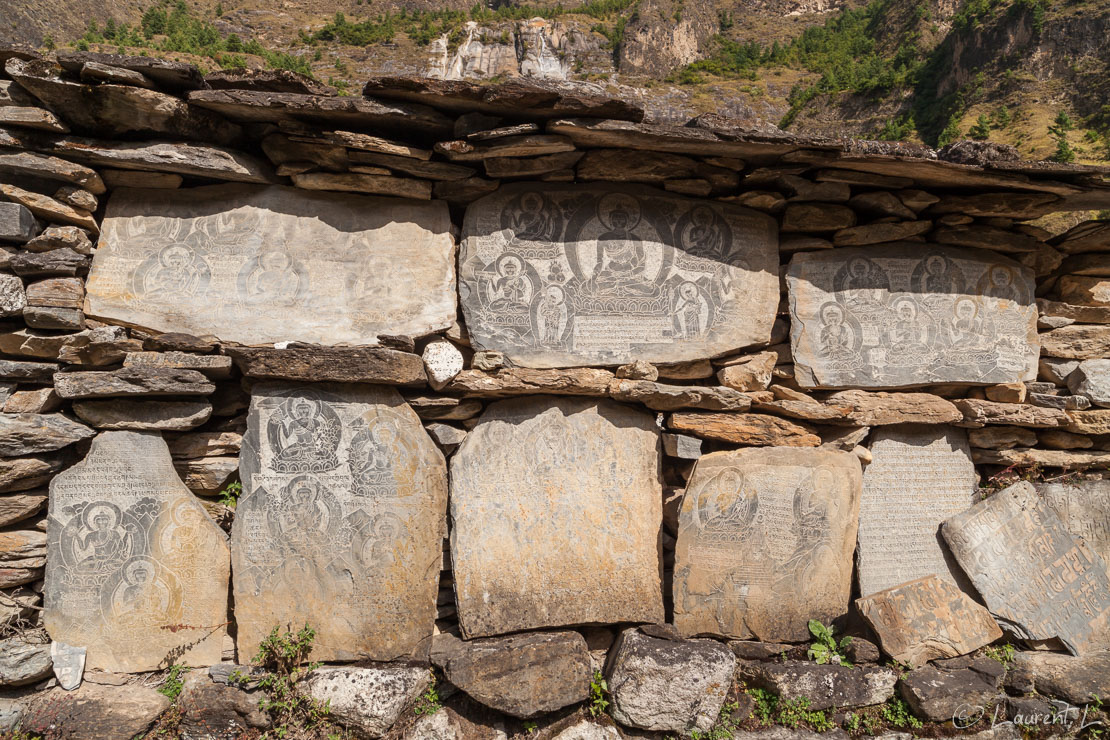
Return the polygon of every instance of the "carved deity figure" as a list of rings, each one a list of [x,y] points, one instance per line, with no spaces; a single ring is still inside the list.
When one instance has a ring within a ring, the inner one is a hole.
[[[685,338],[696,338],[701,336],[707,327],[703,326],[702,317],[706,307],[705,300],[697,285],[691,282],[685,282],[678,288],[678,299],[674,310],[682,333]]]
[[[508,217],[513,234],[511,243],[524,242],[534,242],[549,243],[554,239],[559,228],[559,221],[550,204],[542,194],[532,192],[521,195],[517,207]]]
[[[157,266],[147,283],[148,291],[157,293],[163,298],[167,299],[192,297],[197,293],[202,276],[194,262],[193,252],[186,245],[176,244],[164,248],[159,254]]]
[[[248,300],[256,302],[271,302],[279,304],[291,304],[298,298],[299,278],[288,255],[279,251],[269,251],[260,256],[257,265],[247,277],[245,288]]]
[[[929,336],[928,329],[919,319],[917,305],[908,297],[895,302],[893,307],[894,315],[890,325],[887,341],[891,352],[896,357],[903,357],[917,355],[927,352]]]
[[[491,308],[499,310],[507,308],[523,308],[526,303],[529,287],[529,282],[523,273],[523,267],[520,259],[512,255],[507,255],[498,262],[497,269],[499,277],[494,280],[493,284],[495,299],[490,303]]]
[[[334,411],[327,404],[314,399],[299,396],[286,399],[274,412],[267,423],[267,437],[273,452],[273,464],[278,472],[318,472],[334,468],[338,463],[336,452],[341,432],[341,425]]]
[[[633,199],[621,196],[613,196],[607,203],[605,198],[599,206],[599,218],[607,230],[598,236],[599,253],[599,265],[593,279],[596,290],[600,295],[636,296],[650,295],[657,291],[645,276],[647,259],[644,244],[634,231],[639,222],[639,208]]]
[[[118,515],[112,507],[94,504],[90,509],[86,518],[86,526],[80,536],[78,552],[80,557],[77,566],[83,570],[102,570],[109,569],[129,555],[130,536],[120,524]]]
[[[846,322],[844,309],[836,304],[828,304],[820,311],[822,322],[818,339],[820,351],[823,356],[834,358],[848,354],[854,351],[854,340],[852,328]]]
[[[563,324],[563,316],[565,312],[565,294],[559,286],[553,285],[545,289],[539,308],[539,317],[542,330],[541,343],[545,345],[557,345],[561,343],[561,328]]]
[[[954,306],[954,317],[951,321],[948,330],[949,345],[959,348],[970,348],[978,346],[984,340],[985,330],[984,321],[979,315],[979,307],[973,299],[965,297],[958,300]]]

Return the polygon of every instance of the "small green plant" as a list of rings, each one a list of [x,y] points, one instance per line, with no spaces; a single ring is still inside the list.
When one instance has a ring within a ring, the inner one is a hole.
[[[418,698],[414,707],[415,714],[419,716],[430,715],[434,714],[442,708],[442,705],[436,688],[437,680],[434,670],[430,670],[430,684],[423,694]]]
[[[722,704],[717,720],[712,728],[706,732],[692,731],[690,740],[731,740],[733,733],[739,726],[732,715],[739,710],[739,704],[736,700]]]
[[[538,726],[537,722],[531,721],[526,721],[522,723],[527,734],[533,734],[537,730]]]
[[[313,728],[328,716],[330,709],[329,702],[321,703],[299,694],[296,690],[296,685],[305,674],[319,667],[319,663],[306,663],[316,636],[315,630],[306,624],[297,632],[282,633],[276,625],[260,645],[254,661],[268,671],[259,680],[259,686],[267,695],[259,701],[259,708],[269,713],[273,719],[274,732],[277,737],[283,737],[293,728]]]
[[[972,126],[968,133],[970,137],[977,140],[984,140],[989,139],[991,128],[991,122],[989,117],[985,114],[980,114],[977,119],[976,124]]]
[[[177,700],[181,693],[183,686],[183,677],[191,669],[181,664],[174,664],[169,669],[166,677],[162,685],[157,691],[168,698],[172,702]]]
[[[1015,647],[1011,644],[1003,644],[1003,645],[988,647],[984,649],[984,655],[998,662],[1008,669],[1013,663],[1015,658]]]
[[[776,719],[778,723],[793,729],[802,724],[806,724],[812,727],[816,732],[824,732],[832,729],[834,725],[824,711],[810,710],[808,698],[800,697],[791,701],[780,701]]]
[[[842,653],[851,642],[851,637],[844,637],[839,642],[835,639],[833,627],[824,625],[819,620],[809,620],[808,627],[815,640],[807,652],[809,658],[820,664],[835,664],[845,666],[852,665]]]
[[[882,707],[882,716],[885,721],[897,727],[908,727],[914,729],[918,729],[922,727],[923,723],[913,715],[907,703],[901,697],[893,696]]]
[[[764,726],[769,726],[773,724],[779,701],[778,696],[769,691],[764,689],[755,688],[748,691],[749,695],[754,699],[755,705],[753,709],[753,713],[760,723]]]
[[[607,697],[609,692],[607,682],[600,671],[595,671],[590,683],[590,688],[589,703],[587,708],[591,716],[594,717],[607,713],[610,702]]]
[[[219,497],[220,503],[232,509],[236,507],[238,500],[242,493],[242,484],[238,480],[230,483],[220,492]]]

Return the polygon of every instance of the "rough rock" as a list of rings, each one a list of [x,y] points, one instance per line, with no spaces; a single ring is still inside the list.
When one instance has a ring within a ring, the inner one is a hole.
[[[520,718],[529,718],[586,700],[590,691],[591,663],[586,641],[577,631],[551,633],[531,633],[466,641],[444,635],[442,641],[450,644],[443,647],[439,641],[433,649],[433,659],[443,670],[448,681],[477,701],[498,711]]]
[[[776,641],[801,641],[809,638],[808,621],[815,618],[825,624],[848,613],[861,481],[860,463],[852,454],[841,451],[781,448],[714,452],[699,459],[689,480],[679,514],[674,570],[674,624],[683,636],[710,635]]]
[[[369,738],[382,737],[398,719],[403,711],[430,685],[431,675],[427,668],[390,666],[386,667],[326,667],[314,669],[297,687],[297,691],[321,703],[327,702],[329,706],[329,718]]]
[[[1096,359],[1110,355],[1110,326],[1075,324],[1048,331],[1039,335],[1042,354],[1051,357],[1067,359]]]
[[[5,687],[20,686],[36,682],[52,675],[52,661],[49,643],[35,643],[25,642],[21,637],[11,637],[0,642],[0,685]]]
[[[391,385],[423,385],[426,381],[426,373],[420,355],[385,348],[343,348],[312,346],[298,346],[285,349],[230,347],[225,349],[242,373],[250,378],[311,382],[368,383]]]
[[[0,274],[0,319],[22,315],[27,302],[22,280],[14,275],[6,274]]]
[[[898,682],[898,693],[909,705],[915,715],[933,722],[947,722],[958,716],[961,708],[974,710],[977,706],[986,706],[998,696],[1004,670],[1001,665],[989,659],[981,659],[972,667],[949,670],[943,670],[933,665],[927,665],[912,671]]]
[[[234,736],[249,730],[267,730],[271,724],[270,716],[259,708],[259,697],[240,688],[213,681],[206,669],[191,672],[185,676],[181,693],[177,701],[181,709],[180,730],[183,740],[218,740],[224,737]]]
[[[95,195],[103,194],[107,188],[99,175],[90,168],[59,158],[27,151],[0,153],[0,173],[33,177],[65,182],[81,188]]]
[[[77,226],[87,230],[93,234],[99,234],[99,226],[90,212],[74,207],[48,196],[18,187],[14,185],[0,182],[0,193],[10,201],[23,205],[37,217],[46,221]]]
[[[464,639],[534,628],[588,623],[663,622],[663,611],[658,554],[659,529],[662,519],[662,487],[658,475],[658,432],[652,415],[605,400],[546,398],[501,401],[488,406],[451,461],[451,556],[461,631]],[[514,500],[518,516],[530,523],[526,531],[499,515],[505,500]],[[547,582],[544,590],[521,590],[519,583]]]
[[[777,362],[778,356],[776,352],[762,352],[742,358],[736,363],[727,365],[717,372],[717,378],[721,385],[740,391],[754,391],[767,389],[771,382],[772,372]]]
[[[1044,652],[1021,652],[1015,653],[1014,668],[1031,673],[1037,693],[1062,699],[1076,706],[1090,703],[1096,699],[1110,695],[1110,652],[1099,652],[1080,657]]]
[[[701,438],[724,441],[736,444],[766,446],[816,447],[822,442],[813,427],[762,414],[743,413],[676,412],[669,417],[667,424],[669,428],[688,433]]]
[[[129,352],[123,362],[123,367],[146,368],[189,369],[200,372],[210,379],[226,379],[231,376],[232,361],[230,357],[221,355],[200,355],[178,351],[156,352]]]
[[[837,409],[847,423],[858,426],[875,426],[912,423],[935,424],[945,424],[961,420],[964,416],[953,403],[929,393],[904,393],[870,392],[862,390],[844,390],[829,395],[824,402],[826,406]]]
[[[200,372],[192,370],[149,368],[122,368],[114,371],[93,371],[59,372],[54,375],[55,390],[62,399],[113,398],[133,396],[145,396],[208,395],[215,391],[215,386]]]
[[[0,241],[22,244],[34,237],[38,230],[34,215],[26,206],[13,202],[0,202]]]
[[[730,388],[720,387],[687,386],[671,385],[645,380],[634,380],[616,379],[609,385],[609,395],[616,400],[620,401],[641,403],[655,411],[669,411],[682,408],[694,408],[710,410],[745,411],[751,407],[751,399],[746,395]]]
[[[212,405],[205,400],[185,401],[168,401],[121,399],[117,398],[109,400],[81,400],[73,402],[73,412],[84,421],[96,428],[106,430],[130,430],[187,431],[205,423],[212,416]]]
[[[24,520],[37,513],[46,505],[47,501],[46,489],[40,491],[33,491],[15,494],[10,494],[0,497],[0,526],[6,526]]]
[[[61,414],[5,414],[0,414],[0,457],[14,457],[56,450],[94,436],[95,432],[84,425],[72,420]]]
[[[444,339],[436,339],[429,343],[425,348],[422,354],[422,360],[428,376],[429,384],[433,389],[438,390],[442,388],[464,369],[464,359],[462,354],[454,344]]]
[[[58,472],[64,468],[69,461],[67,457],[55,454],[21,458],[0,458],[0,493],[28,490],[46,484]]]
[[[85,682],[81,687],[73,691],[54,689],[38,696],[32,701],[25,715],[22,730],[61,740],[117,740],[142,736],[170,705],[170,700],[153,688],[137,684],[110,685]]]
[[[1065,426],[1069,421],[1069,416],[1063,410],[1020,404],[1006,403],[968,398],[953,400],[954,405],[962,412],[964,419],[960,426],[979,427],[989,424],[996,424],[1035,428],[1049,428]]]
[[[611,715],[621,724],[653,731],[687,733],[692,731],[707,732],[714,725],[731,685],[737,658],[728,648],[712,640],[671,641],[647,636],[634,629],[623,631],[613,650],[611,664],[608,669],[608,683],[612,699]]]
[[[1038,443],[1038,434],[1026,428],[1001,426],[989,427],[970,429],[968,433],[968,440],[971,447],[990,449],[1010,449],[1016,447],[1031,447]]]
[[[61,248],[44,253],[26,252],[20,252],[13,255],[10,261],[10,266],[13,272],[22,277],[33,277],[72,276],[84,273],[90,262],[89,257],[79,254],[68,248]]]
[[[1077,367],[1067,378],[1068,387],[1071,392],[1089,398],[1093,404],[1103,407],[1110,407],[1110,359],[1094,359],[1080,361]]]
[[[871,665],[849,667],[837,665],[818,665],[807,661],[787,660],[783,662],[739,662],[738,673],[749,685],[770,691],[784,700],[808,699],[810,710],[825,710],[833,707],[866,706],[883,703],[893,695],[897,674],[889,668]]]
[[[57,54],[58,63],[70,73],[79,73],[88,63],[98,63],[137,72],[157,83],[160,87],[175,92],[201,88],[205,86],[204,78],[196,67],[187,63],[144,56],[130,56],[66,50],[59,50]]]
[[[920,666],[936,658],[947,658],[967,654],[1001,637],[1003,633],[987,610],[950,583],[931,575],[856,600],[856,607],[878,637],[884,652],[895,660],[910,667]]]
[[[529,395],[538,393],[556,395],[585,396],[607,396],[614,376],[610,371],[594,368],[540,369],[517,368],[503,368],[491,373],[478,370],[463,370],[442,391],[450,393],[460,393],[464,395],[494,398]]]

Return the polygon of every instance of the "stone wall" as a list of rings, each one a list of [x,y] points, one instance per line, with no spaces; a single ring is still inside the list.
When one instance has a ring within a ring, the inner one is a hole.
[[[964,141],[940,152],[901,144],[799,139],[765,125],[703,116],[682,127],[644,125],[638,107],[581,85],[373,79],[362,97],[338,97],[291,73],[216,73],[152,59],[61,52],[56,59],[3,50],[0,86],[0,382],[0,604],[6,632],[0,645],[1,723],[54,737],[134,737],[152,726],[203,738],[278,721],[259,709],[258,652],[273,630],[315,629],[310,658],[323,664],[298,689],[331,705],[329,720],[364,735],[415,738],[648,738],[761,726],[755,697],[808,702],[807,726],[853,733],[896,726],[901,708],[949,733],[962,704],[1012,719],[1108,693],[1110,496],[1101,472],[1110,464],[1110,222],[1088,221],[1057,235],[1028,222],[1050,213],[1110,208],[1110,185],[1098,169],[1020,161],[1012,150]],[[125,676],[166,670],[193,666],[168,727],[167,698]],[[832,625],[849,668],[806,651],[822,625]],[[430,664],[447,708],[429,711]],[[1048,648],[1014,655],[993,644]]]

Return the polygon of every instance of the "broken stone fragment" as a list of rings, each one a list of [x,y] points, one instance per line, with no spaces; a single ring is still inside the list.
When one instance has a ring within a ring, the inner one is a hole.
[[[99,398],[137,396],[208,395],[216,388],[202,373],[192,370],[152,368],[122,368],[114,371],[93,371],[59,372],[54,375],[54,385],[59,396],[65,399]]]
[[[245,376],[253,378],[316,382],[367,383],[414,386],[425,385],[427,377],[420,355],[383,348],[347,348],[304,345],[283,349],[229,347],[225,350]]]
[[[0,457],[14,457],[56,450],[96,435],[93,430],[60,414],[32,414],[28,413],[12,414],[0,414]]]
[[[73,411],[80,418],[98,429],[113,430],[137,430],[186,431],[202,424],[212,416],[212,405],[206,401],[174,401],[140,400],[114,398],[110,400],[78,400],[73,403]]]
[[[816,447],[822,442],[813,427],[762,414],[746,413],[675,412],[668,418],[668,428],[689,433],[698,437],[745,445],[805,447]]]
[[[11,242],[19,244],[25,243],[36,235],[38,228],[34,215],[26,206],[13,202],[0,202],[0,241]]]

